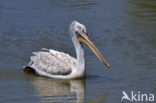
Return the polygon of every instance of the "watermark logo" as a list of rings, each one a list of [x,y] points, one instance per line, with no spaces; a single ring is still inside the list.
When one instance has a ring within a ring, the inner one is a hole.
[[[148,94],[142,93],[139,91],[137,92],[131,91],[130,94],[128,94],[124,91],[122,91],[123,97],[122,95],[121,101],[127,100],[128,101],[133,101],[131,102],[136,101],[147,101],[148,103],[148,101],[152,102],[153,101],[154,103],[154,94],[150,93]]]

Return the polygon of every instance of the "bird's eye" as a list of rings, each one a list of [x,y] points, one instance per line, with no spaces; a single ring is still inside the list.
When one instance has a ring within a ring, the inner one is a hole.
[[[75,34],[78,35],[79,34],[78,31],[75,31]]]
[[[85,30],[84,29],[81,31],[85,33]]]
[[[75,31],[76,36],[79,37],[79,35],[78,31]]]
[[[81,36],[78,31],[75,31],[76,36],[79,37]]]

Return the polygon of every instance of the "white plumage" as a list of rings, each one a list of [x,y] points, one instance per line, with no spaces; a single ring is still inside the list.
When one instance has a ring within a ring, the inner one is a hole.
[[[53,78],[59,78],[60,76],[60,75],[64,77],[65,76],[69,75],[72,71],[76,65],[76,59],[70,56],[69,55],[62,52],[59,52],[51,49],[49,50],[46,49],[46,51],[42,49],[42,50],[38,52],[33,52],[34,56],[31,56],[31,60],[29,64],[27,65],[30,67],[36,70],[35,71],[35,72],[40,75],[47,76]]]
[[[82,42],[88,45],[90,49],[94,52],[97,57],[109,67],[110,67],[106,62],[99,51],[98,50],[92,42],[91,42],[86,34],[86,29],[84,25],[77,22],[78,21],[73,21],[70,26],[69,30],[74,46],[76,51],[77,57],[76,59],[65,53],[56,51],[52,49],[46,49],[44,48],[40,50],[42,51],[37,52],[33,52],[34,56],[31,56],[31,60],[28,65],[27,65],[22,69],[25,71],[30,70],[39,75],[49,77],[51,78],[64,79],[83,78],[84,76],[85,70],[85,66],[84,51],[80,42]]]

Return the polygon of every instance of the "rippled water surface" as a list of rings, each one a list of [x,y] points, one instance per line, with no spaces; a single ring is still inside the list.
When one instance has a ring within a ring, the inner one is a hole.
[[[33,0],[0,0],[0,103],[120,103],[123,90],[128,92],[132,91],[144,93],[151,93],[156,94],[156,19],[156,0]],[[72,42],[68,32],[68,26],[72,20],[76,20],[86,25],[89,36],[96,45],[99,48],[103,55],[111,65],[111,69],[107,69],[94,55],[87,46],[84,45],[86,61],[86,79],[82,80],[70,80],[66,81],[62,80],[56,80],[23,73],[24,72],[20,69],[29,62],[29,58],[32,54],[33,51],[39,51],[42,47],[51,48],[68,53],[72,56],[76,57]]]

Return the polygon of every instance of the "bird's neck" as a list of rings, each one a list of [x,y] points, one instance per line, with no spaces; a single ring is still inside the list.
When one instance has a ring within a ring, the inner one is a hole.
[[[76,47],[77,61],[77,70],[81,73],[79,74],[84,75],[85,71],[85,62],[84,55],[84,51],[80,44],[78,44],[80,45]]]
[[[71,32],[71,31],[75,31],[74,30],[70,30],[71,37],[72,39],[72,41],[74,45],[76,51],[77,59],[77,65],[76,66],[77,74],[78,72],[81,77],[84,76],[85,70],[85,62],[84,55],[84,51],[80,43],[78,42],[75,32]]]

